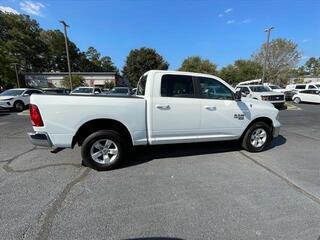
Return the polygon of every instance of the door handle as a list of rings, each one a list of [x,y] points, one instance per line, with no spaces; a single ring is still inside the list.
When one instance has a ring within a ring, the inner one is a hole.
[[[170,110],[170,106],[168,105],[156,105],[156,109],[157,108],[161,110]]]
[[[212,106],[204,106],[205,109],[209,111],[216,111],[216,107]]]

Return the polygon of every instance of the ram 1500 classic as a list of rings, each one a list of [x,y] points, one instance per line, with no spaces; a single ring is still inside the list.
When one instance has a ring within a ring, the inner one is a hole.
[[[278,110],[270,103],[247,98],[241,98],[241,92],[237,92],[229,85],[221,79],[211,75],[185,72],[152,70],[147,72],[141,77],[137,86],[137,93],[133,96],[113,96],[103,95],[92,96],[74,95],[70,96],[48,95],[31,95],[30,114],[35,133],[29,133],[29,138],[34,145],[46,146],[53,148],[73,148],[77,143],[81,148],[82,159],[85,164],[99,170],[106,170],[112,168],[126,157],[126,153],[132,146],[215,141],[232,140],[240,140],[243,148],[251,152],[258,152],[264,150],[279,133],[280,125],[278,118]]]

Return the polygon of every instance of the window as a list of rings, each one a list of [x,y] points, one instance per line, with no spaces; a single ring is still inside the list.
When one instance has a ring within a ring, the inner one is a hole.
[[[277,85],[270,85],[268,86],[272,89],[282,89]]]
[[[147,79],[147,75],[143,75],[140,79],[139,83],[138,81],[137,91],[136,95],[145,95],[145,90]]]
[[[193,83],[193,80],[191,76],[177,75],[163,75],[161,81],[161,96],[164,97],[194,97],[195,95]]]
[[[306,85],[296,85],[295,89],[305,89]]]
[[[199,77],[200,89],[200,91],[201,97],[209,99],[214,99],[229,100],[233,100],[233,94],[231,90],[223,84],[220,82],[216,80],[211,78]]]
[[[79,87],[81,88],[77,88],[71,92],[74,93],[79,93],[82,94],[80,93],[88,94],[92,94],[93,89],[91,88],[85,88]]]
[[[262,86],[256,85],[258,86],[250,86],[251,91],[254,92],[270,92],[269,88],[265,87],[267,86],[264,86],[260,85]]]
[[[101,93],[101,90],[99,88],[95,88],[94,91],[95,92]]]
[[[249,91],[248,87],[239,87],[242,93],[245,93],[246,95],[250,94],[250,89]]]
[[[43,92],[36,90],[27,90],[24,94],[32,95],[33,94],[40,94]]]
[[[309,89],[315,89],[317,88],[313,85],[309,85],[308,88]]]

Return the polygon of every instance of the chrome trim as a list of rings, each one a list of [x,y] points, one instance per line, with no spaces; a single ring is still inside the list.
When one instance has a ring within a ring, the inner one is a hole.
[[[28,133],[29,139],[33,145],[37,146],[41,146],[51,148],[53,145],[47,133],[45,132],[38,132],[34,133]]]

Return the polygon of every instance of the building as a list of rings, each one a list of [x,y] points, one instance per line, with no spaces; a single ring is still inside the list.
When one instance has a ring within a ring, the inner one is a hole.
[[[24,74],[26,86],[35,87],[63,87],[62,83],[64,76],[68,76],[68,72],[47,72],[37,73],[29,72]],[[111,83],[115,86],[127,86],[129,85],[128,81],[123,80],[123,78],[116,72],[72,72],[72,75],[78,75],[82,76],[85,80],[87,85],[90,86],[103,87],[107,84]]]
[[[303,76],[301,77],[291,77],[289,80],[288,84],[291,83],[289,84],[300,83],[311,83],[320,82],[320,77],[314,76]]]

